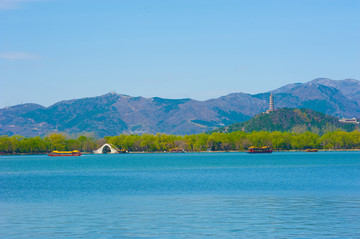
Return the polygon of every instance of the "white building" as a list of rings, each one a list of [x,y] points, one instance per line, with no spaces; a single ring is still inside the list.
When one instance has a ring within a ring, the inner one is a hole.
[[[359,124],[359,123],[356,118],[341,118],[339,121],[339,122],[344,123],[348,123]]]

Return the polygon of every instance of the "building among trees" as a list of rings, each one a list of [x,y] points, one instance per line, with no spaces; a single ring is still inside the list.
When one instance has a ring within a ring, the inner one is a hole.
[[[341,118],[339,121],[339,122],[344,123],[346,123],[359,124],[359,123],[356,118]]]

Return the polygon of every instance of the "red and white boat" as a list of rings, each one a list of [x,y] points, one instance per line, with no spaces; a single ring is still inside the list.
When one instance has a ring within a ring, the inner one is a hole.
[[[270,146],[257,147],[251,146],[248,151],[248,153],[272,153],[273,151],[270,147]]]

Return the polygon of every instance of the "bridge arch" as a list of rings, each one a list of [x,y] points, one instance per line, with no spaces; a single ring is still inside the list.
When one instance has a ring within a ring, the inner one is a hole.
[[[106,143],[107,144],[102,145],[99,149],[93,151],[94,154],[104,154],[109,153],[111,154],[118,153],[118,149],[115,147],[111,145]]]

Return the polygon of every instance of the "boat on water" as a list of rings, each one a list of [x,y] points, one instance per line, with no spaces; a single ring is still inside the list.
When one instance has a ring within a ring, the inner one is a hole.
[[[120,149],[122,150],[117,150],[117,153],[122,154],[130,153],[126,150],[124,149]]]
[[[305,152],[318,152],[318,150],[316,149],[306,149]]]
[[[171,149],[168,151],[171,153],[185,153],[185,150],[181,148],[176,147]]]
[[[48,156],[81,156],[81,154],[78,150],[68,151],[59,151],[55,150],[48,154]]]
[[[259,147],[251,146],[248,151],[248,153],[271,153],[274,151],[269,147],[271,146],[267,146]]]

